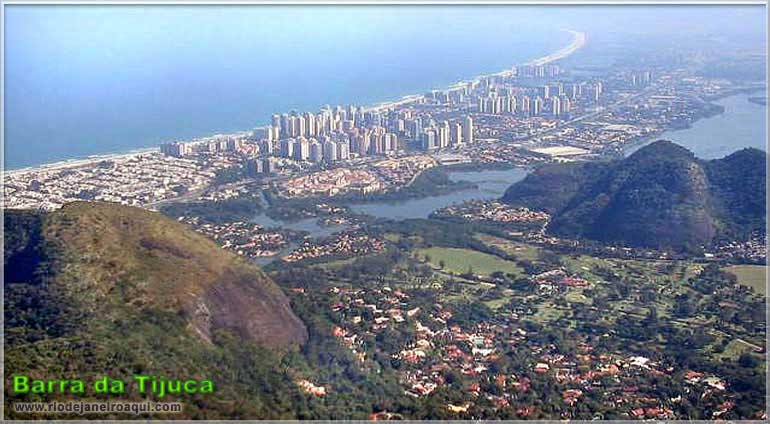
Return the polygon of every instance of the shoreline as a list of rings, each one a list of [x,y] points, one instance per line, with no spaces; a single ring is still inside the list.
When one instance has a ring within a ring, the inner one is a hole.
[[[759,87],[757,88],[751,88],[735,90],[709,99],[709,103],[722,109],[718,112],[705,114],[684,126],[677,127],[671,126],[664,128],[660,131],[640,137],[620,147],[617,152],[622,157],[626,157],[641,148],[657,139],[666,139],[665,137],[661,138],[663,134],[691,129],[693,125],[700,121],[709,119],[724,114],[725,110],[723,106],[716,104],[716,102],[732,97],[745,96],[750,96],[757,91],[766,91],[766,87]]]
[[[91,165],[106,160],[113,160],[126,159],[140,155],[158,152],[160,151],[159,147],[146,147],[123,152],[109,153],[105,154],[91,155],[84,158],[75,158],[52,162],[40,165],[31,166],[9,170],[4,170],[3,175],[8,176],[23,174],[31,172],[50,171]]]
[[[15,175],[46,170],[53,170],[72,167],[85,166],[105,160],[113,160],[131,156],[159,151],[159,146],[103,154],[91,155],[24,167],[20,168],[8,169],[3,165],[3,175]],[[522,66],[541,66],[567,57],[584,46],[586,37],[585,33],[573,30],[560,30],[572,33],[573,37],[572,41],[566,46],[545,56],[525,62]],[[419,94],[411,94],[392,101],[387,101],[372,105],[362,107],[366,111],[374,111],[410,103],[424,97]],[[504,75],[510,75],[512,71],[508,68],[497,73],[480,75],[467,80],[463,80],[446,87],[445,89],[451,88],[458,85],[476,81],[493,76]],[[244,130],[232,133],[224,134],[217,134],[199,137],[187,141],[210,138],[217,136],[227,136],[243,134]],[[254,129],[265,128],[266,125],[254,127]],[[515,64],[510,66],[518,66]]]

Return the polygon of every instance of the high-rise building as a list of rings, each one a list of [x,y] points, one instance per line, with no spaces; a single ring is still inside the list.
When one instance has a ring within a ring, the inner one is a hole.
[[[396,134],[392,133],[387,133],[385,136],[385,149],[384,149],[386,153],[393,152],[397,150],[398,150],[398,137]]]
[[[360,137],[360,143],[357,150],[359,154],[366,154],[370,151],[372,142],[372,136],[371,131],[366,130],[362,133]]]
[[[307,124],[305,119],[304,116],[299,116],[295,119],[297,120],[297,136],[299,137],[303,137],[308,134],[307,133]]]
[[[422,135],[421,143],[423,150],[432,150],[437,148],[436,136],[436,132],[434,128],[426,129]]]
[[[249,159],[245,161],[246,174],[251,177],[256,176],[263,173],[264,165],[264,161],[257,159]]]
[[[404,119],[403,119],[398,118],[396,122],[395,129],[398,133],[403,135],[406,131],[406,123]]]
[[[443,121],[441,125],[438,128],[438,144],[440,148],[445,148],[449,146],[449,135],[450,129],[448,121]]]
[[[527,115],[531,114],[531,101],[529,96],[523,96],[521,102],[521,113]]]
[[[273,140],[265,139],[261,144],[260,149],[265,155],[270,156],[274,154],[274,142]]]
[[[383,134],[378,131],[373,131],[371,134],[371,141],[369,146],[368,153],[372,155],[378,155],[383,153]]]
[[[417,139],[423,134],[422,119],[420,118],[415,118],[412,124],[411,131],[410,133],[413,139]]]
[[[280,126],[273,126],[269,128],[270,132],[269,133],[269,139],[272,141],[276,141],[280,139],[281,137]]]
[[[550,86],[548,85],[546,85],[542,87],[541,93],[543,98],[549,98],[550,96]]]
[[[323,157],[325,162],[329,163],[334,162],[338,160],[338,156],[337,145],[334,141],[330,140],[326,140],[323,144]]]
[[[350,149],[349,142],[345,141],[339,141],[335,144],[337,144],[337,148],[338,160],[349,160],[350,156]]]
[[[169,156],[182,157],[190,153],[192,149],[188,143],[165,143],[160,146],[161,152]]]
[[[532,103],[531,115],[534,116],[538,116],[542,112],[543,106],[543,98],[539,97],[536,97]]]
[[[463,137],[462,135],[463,142],[470,144],[474,143],[474,136],[473,138],[474,132],[473,121],[470,116],[466,116],[464,120],[462,128],[463,132]]]
[[[295,137],[299,134],[297,117],[295,116],[289,116],[287,119],[287,133],[289,137]]]
[[[311,162],[318,163],[323,160],[323,147],[321,143],[314,139],[312,139],[310,143],[310,153],[309,158]]]
[[[295,160],[300,161],[305,161],[309,159],[310,149],[310,145],[309,141],[302,136],[295,140],[294,147],[293,156]]]
[[[515,96],[509,96],[511,97],[507,97],[507,101],[506,112],[510,113],[515,114],[517,110],[517,100]]]
[[[283,138],[280,143],[280,156],[285,158],[289,158],[293,157],[294,153],[294,144],[295,140],[291,138]]]
[[[304,114],[305,128],[305,132],[307,136],[313,137],[317,135],[317,131],[315,119],[315,115],[311,112],[307,112]]]
[[[603,86],[601,82],[596,82],[594,85],[594,99],[597,103],[598,102],[603,91]]]
[[[558,76],[561,72],[561,68],[557,65],[548,65],[547,68],[547,72],[548,76],[553,78]]]
[[[291,137],[291,135],[289,131],[290,124],[289,123],[289,118],[288,114],[283,113],[285,114],[281,114],[280,119],[280,138],[287,138]]]
[[[258,127],[253,130],[250,139],[257,142],[270,137],[270,127]]]
[[[271,174],[275,172],[276,168],[276,167],[274,159],[269,157],[264,159],[262,169],[263,174]]]
[[[457,146],[463,143],[462,130],[462,126],[459,122],[455,122],[451,125],[450,136],[450,141],[452,146]]]
[[[355,105],[348,105],[347,112],[347,119],[355,121],[356,120],[356,116],[358,109]]]
[[[652,81],[652,72],[650,71],[645,71],[643,74],[642,79],[644,84],[647,85],[651,83]]]
[[[553,116],[558,118],[561,114],[561,105],[560,98],[554,95],[551,99],[551,111]]]

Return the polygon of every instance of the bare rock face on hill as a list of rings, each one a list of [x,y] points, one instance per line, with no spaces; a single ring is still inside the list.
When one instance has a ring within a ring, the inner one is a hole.
[[[53,328],[78,324],[89,326],[90,320],[119,321],[132,314],[173,313],[187,323],[183,329],[210,343],[213,333],[219,330],[229,331],[242,338],[270,348],[282,348],[305,343],[308,331],[292,311],[287,298],[277,286],[255,266],[220,248],[214,243],[177,222],[143,209],[112,204],[78,202],[48,214],[14,211],[6,211],[5,289],[12,294],[22,287],[35,292],[44,304],[42,309],[52,314]]]
[[[694,251],[716,239],[743,239],[753,231],[765,231],[766,152],[755,149],[745,149],[719,160],[701,161],[686,149],[668,141],[657,141],[639,150],[627,158],[611,162],[591,162],[554,165],[542,167],[506,191],[503,202],[548,211],[553,216],[547,230],[554,235],[575,238],[583,238],[632,246]]]

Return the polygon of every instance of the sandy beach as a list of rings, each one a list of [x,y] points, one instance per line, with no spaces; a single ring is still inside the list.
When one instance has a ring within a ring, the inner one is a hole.
[[[32,172],[51,171],[86,166],[106,160],[119,160],[142,154],[150,153],[159,151],[159,146],[134,150],[128,152],[111,154],[90,156],[86,158],[73,159],[36,166],[4,171],[4,175],[17,175]],[[549,55],[524,63],[528,66],[541,66],[551,62],[565,58],[585,45],[586,39],[585,33],[572,30],[564,30],[573,34],[573,40],[569,45]],[[364,111],[377,111],[407,104],[420,100],[424,96],[415,94],[404,96],[398,100],[382,103],[364,108]],[[454,87],[492,76],[509,76],[512,72],[509,68],[495,74],[478,76],[470,80],[458,82],[448,88]],[[228,136],[227,134],[198,138],[202,140],[218,136]],[[243,135],[243,131],[229,135]],[[266,126],[256,128],[266,128]]]

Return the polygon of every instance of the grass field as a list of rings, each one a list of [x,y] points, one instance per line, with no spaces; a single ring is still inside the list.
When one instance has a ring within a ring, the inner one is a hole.
[[[714,355],[719,359],[724,358],[728,358],[736,360],[744,353],[754,353],[754,348],[750,345],[743,341],[739,339],[735,339],[730,341],[728,345],[726,346],[725,351],[720,354]]]
[[[424,249],[417,250],[417,255],[421,260],[426,260],[426,256],[429,257],[429,262],[435,267],[439,267],[443,261],[445,271],[457,273],[465,273],[471,270],[473,274],[484,275],[489,275],[497,271],[508,273],[521,274],[522,270],[513,262],[507,261],[492,255],[468,249],[435,247]]]
[[[725,271],[732,273],[737,277],[739,284],[751,287],[758,293],[762,295],[766,295],[766,279],[767,267],[762,265],[733,265],[725,268]]]
[[[538,253],[539,249],[536,247],[486,234],[477,234],[475,237],[479,240],[490,246],[498,248],[509,254],[513,255],[520,259],[524,259],[532,261],[536,260],[538,257]]]
[[[383,237],[387,240],[395,243],[401,240],[401,236],[400,234],[392,233],[386,233]]]

